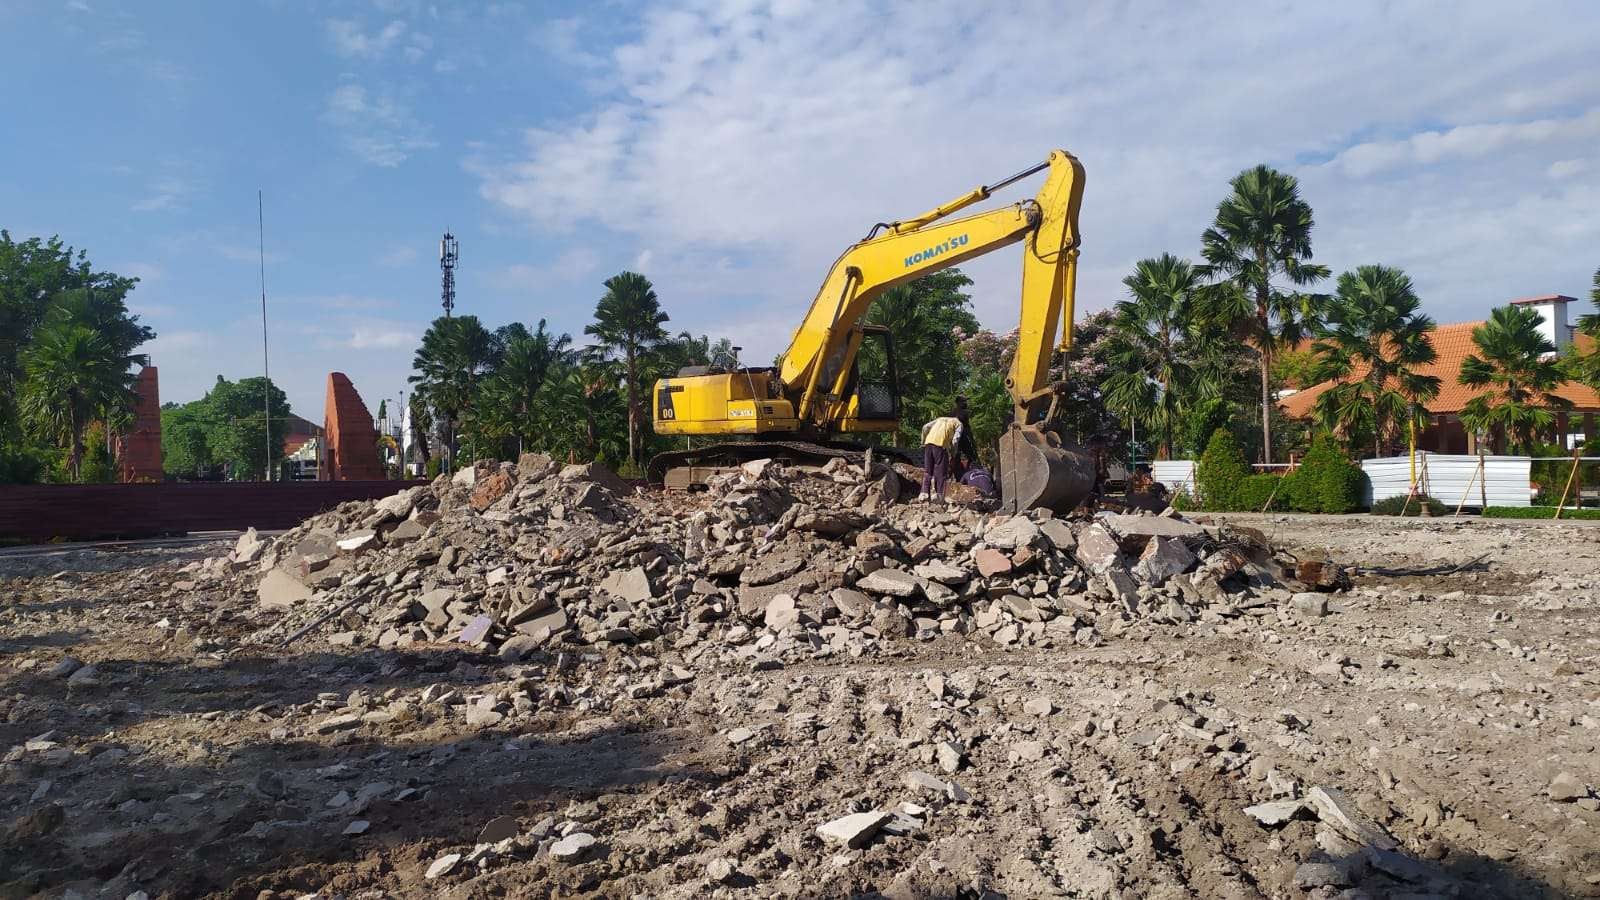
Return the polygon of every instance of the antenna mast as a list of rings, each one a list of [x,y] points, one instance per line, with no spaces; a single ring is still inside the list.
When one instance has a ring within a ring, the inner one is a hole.
[[[258,188],[258,251],[259,255],[263,345],[263,371],[264,379],[263,394],[265,445],[266,452],[263,476],[263,481],[272,481],[272,474],[270,414],[271,385],[268,363],[267,310],[265,284],[264,251],[264,207],[263,192]]]
[[[458,243],[454,235],[447,230],[440,243],[440,265],[442,272],[442,301],[445,317],[451,317],[455,302],[455,284],[454,271],[458,258]]]

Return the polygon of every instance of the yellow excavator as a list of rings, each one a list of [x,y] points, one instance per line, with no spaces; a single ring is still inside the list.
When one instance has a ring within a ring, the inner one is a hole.
[[[815,464],[834,457],[858,458],[863,447],[840,439],[852,434],[892,432],[898,427],[899,399],[895,385],[893,334],[863,321],[873,301],[891,288],[1020,241],[1024,246],[1018,346],[1005,383],[1013,403],[1012,421],[998,443],[998,480],[1003,507],[1014,512],[1040,507],[1066,512],[1094,490],[1096,466],[1091,453],[1063,445],[1049,428],[1065,384],[1049,382],[1053,355],[1070,347],[1079,238],[1077,226],[1084,181],[1084,168],[1073,155],[1054,149],[1046,161],[992,185],[981,186],[915,217],[876,225],[864,239],[849,247],[833,264],[790,343],[774,367],[696,366],[655,383],[652,422],[659,435],[721,436],[731,440],[703,447],[661,453],[652,459],[647,474],[659,483],[671,472],[771,456]],[[1046,181],[1033,199],[959,218],[948,217],[1017,181],[1047,169]],[[871,353],[875,371],[862,371],[863,346],[880,341],[882,350]]]

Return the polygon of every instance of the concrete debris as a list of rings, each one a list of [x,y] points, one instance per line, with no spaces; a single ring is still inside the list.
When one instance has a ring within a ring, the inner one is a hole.
[[[1561,772],[1550,782],[1547,792],[1550,799],[1559,802],[1574,802],[1590,796],[1590,788],[1571,772]]]
[[[1251,806],[1244,809],[1244,813],[1251,816],[1264,826],[1275,826],[1283,824],[1293,819],[1305,810],[1305,804],[1298,800],[1277,800]]]
[[[429,880],[434,880],[450,873],[462,859],[462,853],[448,853],[435,860],[427,869],[424,877]]]
[[[550,846],[549,855],[555,860],[572,863],[580,862],[593,851],[597,844],[597,839],[592,835],[586,832],[576,831],[564,837]]]
[[[917,480],[891,463],[792,466],[760,461],[702,474],[694,492],[642,491],[603,470],[526,455],[369,502],[345,503],[277,536],[249,535],[207,548],[209,556],[75,587],[65,579],[0,584],[8,689],[0,707],[15,739],[0,750],[0,789],[28,891],[61,895],[69,871],[100,879],[85,896],[300,893],[352,889],[395,895],[556,893],[589,896],[1291,896],[1475,895],[1441,858],[1527,859],[1571,857],[1599,821],[1582,756],[1595,732],[1584,584],[1461,578],[1417,604],[1428,583],[1331,589],[1334,563],[1315,571],[1229,526],[1168,515],[1001,516],[991,503],[913,504],[901,490]],[[114,647],[81,639],[84,597],[108,597],[96,626],[121,632]],[[202,854],[206,863],[147,864],[156,841]],[[312,847],[319,865],[278,873],[260,868],[261,858],[297,859]],[[1494,753],[1501,734],[1527,747],[1525,772]],[[1456,608],[1495,633],[1477,636],[1443,612]],[[1311,785],[1338,774],[1352,793]],[[1492,791],[1473,773],[1494,763]]]
[[[881,811],[872,811],[847,815],[821,825],[816,828],[817,835],[827,842],[841,845],[852,850],[865,846],[879,830],[881,826],[893,817],[893,813]]]

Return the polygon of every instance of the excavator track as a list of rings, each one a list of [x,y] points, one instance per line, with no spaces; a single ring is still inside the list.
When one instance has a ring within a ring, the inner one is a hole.
[[[904,462],[913,462],[907,453],[901,449],[842,442],[766,441],[768,440],[721,443],[679,451],[669,451],[657,454],[647,463],[646,476],[651,484],[661,484],[669,470],[680,467],[730,466],[753,460],[769,458],[779,459],[803,465],[823,465],[833,459],[842,459],[854,464],[863,463],[868,448],[880,456]]]

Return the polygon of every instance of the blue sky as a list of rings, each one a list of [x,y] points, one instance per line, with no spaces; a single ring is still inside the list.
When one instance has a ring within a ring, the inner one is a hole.
[[[401,1],[199,3],[0,0],[0,224],[17,238],[58,233],[104,267],[143,278],[132,304],[161,335],[151,347],[166,401],[196,399],[214,378],[260,374],[255,190],[264,190],[273,374],[299,413],[320,421],[327,372],[346,371],[372,407],[403,390],[417,336],[438,312],[437,237],[449,225],[462,242],[458,308],[492,325],[542,318],[577,336],[610,274],[631,267],[655,279],[674,328],[731,337],[755,360],[780,351],[832,258],[876,222],[913,213],[1066,148],[1087,165],[1081,309],[1108,306],[1135,259],[1170,250],[1190,257],[1229,176],[1260,161],[1294,172],[1317,213],[1316,257],[1338,271],[1369,261],[1403,266],[1415,278],[1428,310],[1443,322],[1475,318],[1508,298],[1556,291],[1583,296],[1600,255],[1600,63],[1593,51],[1600,11],[1593,3],[1532,3],[1510,17],[1503,3],[1183,4],[697,2],[686,4],[435,4]],[[969,265],[980,319],[1001,331],[1015,318],[1016,258],[1004,251]]]

